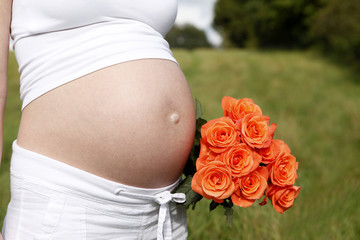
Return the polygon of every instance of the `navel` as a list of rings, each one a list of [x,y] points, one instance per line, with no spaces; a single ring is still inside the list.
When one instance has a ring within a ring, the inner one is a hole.
[[[180,117],[178,113],[172,113],[170,116],[170,121],[175,124],[179,123],[180,119]]]

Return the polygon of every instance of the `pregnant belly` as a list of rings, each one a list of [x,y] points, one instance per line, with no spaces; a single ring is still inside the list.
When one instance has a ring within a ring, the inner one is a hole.
[[[18,144],[23,147],[108,179],[130,185],[149,188],[166,186],[176,181],[181,174],[193,142],[195,127],[195,117],[193,99],[187,81],[176,63],[166,60],[147,59],[123,63],[106,68],[90,74],[50,91],[32,102],[23,111],[18,137]]]

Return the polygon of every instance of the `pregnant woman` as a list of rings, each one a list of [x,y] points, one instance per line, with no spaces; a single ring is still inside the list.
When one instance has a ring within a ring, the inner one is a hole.
[[[177,186],[193,142],[195,127],[195,117],[193,100],[187,81],[174,58],[164,37],[175,21],[177,10],[177,0],[106,0],[59,0],[53,1],[31,0],[0,0],[0,91],[1,135],[6,94],[8,43],[10,32],[19,67],[20,77],[20,93],[23,104],[21,122],[17,138],[14,142],[11,163],[11,197],[3,227],[4,240],[45,239],[62,240],[159,239],[187,239],[186,210],[175,203],[184,201],[184,195],[169,193]]]

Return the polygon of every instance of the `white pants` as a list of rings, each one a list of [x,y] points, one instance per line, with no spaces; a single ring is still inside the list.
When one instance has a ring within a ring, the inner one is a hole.
[[[186,208],[175,203],[184,201],[185,196],[181,194],[173,194],[169,193],[178,185],[179,181],[167,187],[155,189],[146,189],[133,187],[113,182],[73,167],[45,156],[29,151],[18,146],[14,140],[13,147],[13,153],[11,161],[11,198],[4,223],[3,232],[4,240],[117,240],[124,239],[128,240],[135,239],[177,239],[181,240],[187,238]]]

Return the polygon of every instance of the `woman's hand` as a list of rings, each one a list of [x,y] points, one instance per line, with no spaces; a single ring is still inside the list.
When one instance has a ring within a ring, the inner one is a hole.
[[[3,238],[1,234],[0,235],[0,240],[3,240]]]

